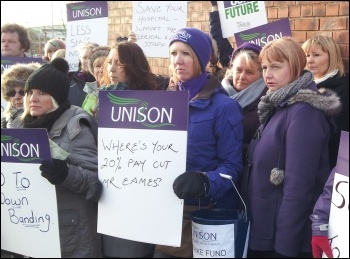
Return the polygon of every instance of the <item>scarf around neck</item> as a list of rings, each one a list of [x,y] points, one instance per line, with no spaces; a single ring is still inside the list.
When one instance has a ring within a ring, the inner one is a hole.
[[[275,108],[279,106],[285,99],[290,97],[296,94],[299,89],[306,88],[313,80],[313,76],[311,72],[305,69],[301,77],[277,90],[272,92],[268,90],[265,96],[261,97],[261,100],[258,105],[258,112],[260,123],[265,123],[266,119],[274,112]]]
[[[244,90],[240,91],[239,92],[232,87],[233,88],[235,92],[234,94],[230,96],[230,98],[235,100],[240,104],[242,108],[244,108],[252,103],[259,98],[266,87],[266,86],[262,77],[251,84],[246,88]]]
[[[198,94],[202,89],[206,83],[208,79],[207,72],[205,72],[194,78],[184,82],[181,82],[181,81],[177,83],[179,91],[189,91],[189,100],[190,100]]]
[[[101,90],[128,90],[129,88],[128,83],[126,82],[122,82],[124,83],[118,83],[106,85],[102,87],[101,86]]]
[[[24,128],[46,128],[48,132],[50,131],[53,125],[56,121],[65,111],[71,107],[71,103],[67,100],[64,102],[55,110],[46,114],[46,115],[41,118],[38,118],[29,114],[24,118]]]

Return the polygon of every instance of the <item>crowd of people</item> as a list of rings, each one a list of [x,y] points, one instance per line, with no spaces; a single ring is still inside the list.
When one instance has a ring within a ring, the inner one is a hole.
[[[45,44],[44,63],[14,64],[1,75],[1,97],[8,102],[0,128],[46,128],[51,141],[68,153],[67,159],[53,157],[51,161],[43,160],[40,166],[41,175],[51,184],[56,186],[59,219],[60,241],[62,257],[161,258],[193,258],[191,223],[191,213],[200,209],[220,208],[225,209],[241,209],[238,195],[230,182],[222,178],[220,174],[229,175],[238,187],[247,206],[251,225],[249,236],[248,258],[303,258],[320,257],[323,250],[331,258],[330,246],[326,239],[328,228],[319,228],[329,223],[319,220],[320,208],[316,206],[319,199],[330,198],[329,181],[333,179],[331,173],[337,162],[341,131],[349,131],[349,79],[343,64],[339,47],[333,38],[322,35],[315,36],[301,45],[289,36],[274,40],[261,47],[253,43],[246,43],[233,48],[228,40],[222,37],[217,4],[214,0],[210,14],[210,36],[199,29],[187,27],[176,31],[169,41],[169,77],[154,74],[141,47],[137,43],[137,35],[131,31],[128,39],[116,40],[113,46],[103,46],[90,42],[79,45],[79,71],[68,72],[69,67],[65,58],[65,43],[59,39],[51,39]],[[186,171],[180,173],[173,183],[173,193],[184,201],[181,246],[175,247],[138,242],[97,233],[97,206],[103,187],[98,178],[97,126],[100,112],[98,95],[100,90],[189,91],[188,106],[189,114],[186,165]],[[16,24],[7,24],[1,27],[1,55],[23,57],[30,47],[30,42],[25,28]],[[85,215],[73,226],[69,222],[74,222],[78,214]],[[329,205],[322,210],[323,215],[329,215]]]

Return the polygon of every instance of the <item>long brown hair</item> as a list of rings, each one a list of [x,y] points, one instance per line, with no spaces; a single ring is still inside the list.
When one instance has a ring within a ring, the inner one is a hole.
[[[107,65],[108,67],[108,58],[106,58],[103,64],[103,71],[101,77],[99,78],[100,80],[100,86],[105,86],[111,84],[111,83],[109,75]]]
[[[157,89],[157,87],[155,79],[155,75],[152,73],[151,68],[145,55],[141,47],[135,43],[127,41],[122,42],[117,42],[113,48],[117,49],[120,65],[123,66],[125,72],[128,77],[128,86],[130,90],[153,90]]]

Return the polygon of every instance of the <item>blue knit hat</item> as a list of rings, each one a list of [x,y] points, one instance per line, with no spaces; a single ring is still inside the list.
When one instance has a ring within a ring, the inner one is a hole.
[[[201,66],[202,72],[204,72],[208,63],[209,62],[212,50],[212,42],[209,36],[205,33],[198,29],[194,28],[184,28],[179,30],[171,37],[171,39],[169,45],[170,46],[173,42],[178,41],[184,42],[190,46],[196,54]]]
[[[237,47],[233,52],[231,58],[231,62],[232,62],[237,54],[242,50],[250,50],[255,52],[259,55],[262,48],[258,45],[253,43],[248,42],[244,42],[244,43]]]

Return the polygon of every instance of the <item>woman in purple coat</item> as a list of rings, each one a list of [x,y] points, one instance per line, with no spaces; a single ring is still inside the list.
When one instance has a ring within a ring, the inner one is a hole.
[[[247,163],[243,177],[242,192],[246,197],[252,222],[249,240],[249,257],[304,257],[312,257],[311,248],[311,233],[309,217],[317,199],[322,191],[330,172],[328,157],[328,143],[330,135],[334,128],[334,123],[331,117],[340,111],[340,100],[333,91],[321,89],[318,91],[311,72],[303,69],[306,63],[306,57],[300,45],[291,38],[286,37],[268,43],[260,52],[259,59],[262,65],[264,81],[269,89],[266,95],[261,98],[258,107],[259,119],[261,123],[249,147],[247,157]]]

